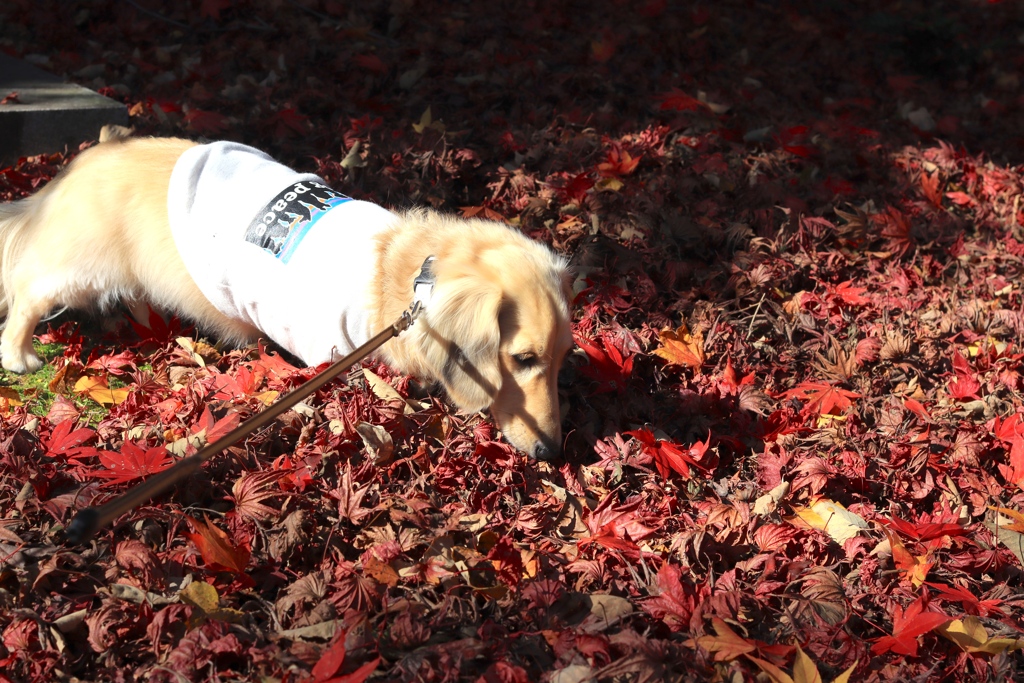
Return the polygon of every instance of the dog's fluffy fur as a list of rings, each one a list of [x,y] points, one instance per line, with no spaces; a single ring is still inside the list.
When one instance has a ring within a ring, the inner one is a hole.
[[[411,329],[382,347],[381,356],[398,370],[440,383],[459,409],[473,411],[489,408],[509,441],[536,458],[551,458],[559,451],[561,438],[557,391],[557,373],[571,343],[565,263],[546,248],[501,223],[448,217],[429,210],[409,211],[380,236],[373,287],[373,314],[376,331],[394,322],[411,303],[414,279],[427,255],[435,255],[436,283],[429,307]],[[0,206],[0,314],[7,314],[0,345],[3,368],[20,373],[36,371],[43,364],[32,348],[32,334],[41,317],[62,306],[80,308],[123,300],[136,311],[150,304],[157,310],[178,313],[222,340],[235,344],[251,342],[260,330],[222,314],[201,294],[179,257],[168,220],[167,199],[169,180],[177,158],[194,143],[186,140],[141,138],[103,143],[81,154],[63,175],[29,198]],[[297,297],[344,295],[327,291],[293,293]]]

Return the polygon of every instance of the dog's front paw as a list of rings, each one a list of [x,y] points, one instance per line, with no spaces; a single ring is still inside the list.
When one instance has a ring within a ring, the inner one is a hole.
[[[38,370],[44,365],[44,361],[37,355],[33,352],[23,353],[10,353],[3,350],[1,363],[4,369],[14,373],[21,374],[32,373]]]

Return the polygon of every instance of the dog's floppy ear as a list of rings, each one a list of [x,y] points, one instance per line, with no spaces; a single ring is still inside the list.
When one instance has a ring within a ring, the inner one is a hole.
[[[499,362],[500,331],[498,318],[502,300],[502,292],[494,283],[483,281],[478,277],[462,276],[438,283],[425,310],[425,359],[436,379],[442,383],[452,401],[463,411],[476,411],[490,406],[501,385],[501,370]]]

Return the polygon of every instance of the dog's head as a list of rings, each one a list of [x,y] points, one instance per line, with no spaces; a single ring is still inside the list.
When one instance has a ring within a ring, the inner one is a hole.
[[[472,237],[438,255],[435,287],[422,321],[420,349],[434,377],[442,383],[452,401],[462,410],[473,411],[489,408],[507,440],[536,459],[553,459],[561,450],[561,431],[557,389],[558,371],[572,343],[568,303],[568,289],[565,263],[547,248],[504,226],[474,221],[465,234]]]

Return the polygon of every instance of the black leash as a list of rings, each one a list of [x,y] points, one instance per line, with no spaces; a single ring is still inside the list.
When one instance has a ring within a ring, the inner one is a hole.
[[[303,399],[324,386],[353,365],[362,361],[384,343],[410,327],[422,309],[423,304],[418,295],[416,302],[394,323],[345,357],[335,362],[319,375],[287,394],[265,410],[237,427],[228,434],[169,468],[156,474],[113,500],[98,507],[91,507],[80,510],[65,529],[65,538],[71,545],[87,542],[99,528],[106,526],[125,513],[170,488],[196,472],[202,464],[231,445],[260,428],[265,426]],[[426,261],[423,269],[428,268]]]

